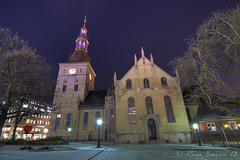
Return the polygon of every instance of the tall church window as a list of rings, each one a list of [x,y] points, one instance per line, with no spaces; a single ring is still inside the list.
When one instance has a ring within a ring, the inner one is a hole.
[[[70,112],[67,116],[67,118],[65,130],[68,131],[68,128],[70,128],[71,117],[71,113]]]
[[[85,130],[87,130],[88,126],[88,112],[85,112],[84,115],[83,128]]]
[[[168,87],[167,80],[165,77],[162,77],[161,80],[162,87]]]
[[[85,48],[85,40],[83,43],[83,48]]]
[[[128,89],[132,89],[132,83],[131,79],[127,79],[126,82],[126,88]]]
[[[149,96],[145,98],[146,104],[147,114],[154,114],[153,105],[152,100],[153,99]]]
[[[168,121],[169,122],[175,122],[175,119],[172,106],[171,99],[167,94],[164,98],[166,110]]]
[[[59,130],[59,126],[60,122],[61,114],[57,114],[55,124],[54,131],[58,131]]]
[[[136,123],[136,118],[135,103],[134,98],[130,97],[129,96],[128,103],[128,107],[129,119],[129,123],[132,124]]]
[[[143,80],[144,84],[144,88],[150,88],[149,80],[146,78]]]
[[[110,120],[113,121],[114,119],[114,110],[112,108],[110,111]]]
[[[96,112],[95,125],[95,129],[98,129],[99,128],[99,124],[98,126],[97,121],[100,117],[100,112],[98,111]]]
[[[81,41],[79,41],[79,44],[78,46],[80,49],[81,45]]]

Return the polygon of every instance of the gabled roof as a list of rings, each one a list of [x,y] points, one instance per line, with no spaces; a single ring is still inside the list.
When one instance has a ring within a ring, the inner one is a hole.
[[[216,113],[211,113],[209,114],[203,115],[199,115],[195,117],[193,121],[201,121],[214,120],[225,119],[229,119],[238,118],[238,117],[230,115],[228,115],[222,116]]]
[[[104,106],[105,102],[105,97],[107,94],[107,90],[100,90],[98,91],[89,91],[88,95],[87,96],[84,101],[85,102],[80,102],[79,106],[78,107],[78,108],[85,107],[89,107]]]

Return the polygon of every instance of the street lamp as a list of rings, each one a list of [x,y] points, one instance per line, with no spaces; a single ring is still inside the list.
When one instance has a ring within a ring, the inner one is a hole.
[[[72,129],[73,128],[69,128],[67,129],[68,131],[68,142],[69,140],[69,135]]]
[[[201,142],[199,138],[198,131],[199,127],[197,123],[195,123],[194,122],[193,127],[195,131],[196,137],[197,135],[197,140],[199,144],[199,146],[201,146]]]
[[[102,119],[98,119],[97,121],[98,127],[98,135],[97,148],[101,148],[100,145],[100,127],[102,123]]]

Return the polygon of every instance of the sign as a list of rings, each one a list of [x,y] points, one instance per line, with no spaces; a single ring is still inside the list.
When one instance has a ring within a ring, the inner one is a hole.
[[[28,134],[31,132],[33,127],[31,126],[26,125],[24,128],[24,131]]]

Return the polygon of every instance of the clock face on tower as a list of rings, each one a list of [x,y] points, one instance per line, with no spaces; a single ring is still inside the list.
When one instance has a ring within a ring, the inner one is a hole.
[[[71,74],[71,75],[76,73],[76,68],[70,68],[69,70],[69,74]]]

